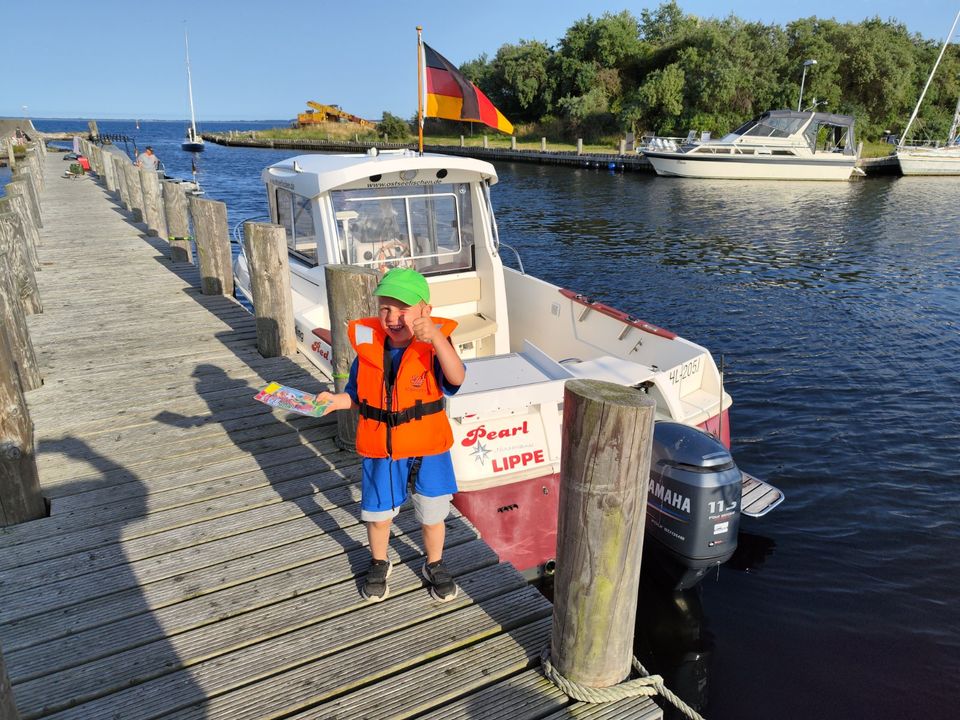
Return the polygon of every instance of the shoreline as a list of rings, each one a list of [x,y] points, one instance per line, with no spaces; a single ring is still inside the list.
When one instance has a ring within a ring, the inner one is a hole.
[[[595,168],[654,173],[653,167],[643,155],[635,152],[624,154],[614,153],[578,153],[574,150],[564,151],[517,150],[475,147],[461,147],[453,145],[438,145],[424,144],[424,151],[479,158],[490,161],[511,161],[585,168]],[[228,146],[317,151],[348,152],[364,152],[368,149],[391,150],[415,149],[415,143],[366,142],[319,140],[266,139],[234,136],[217,133],[202,133],[203,139],[219,145]],[[860,159],[857,164],[869,177],[899,175],[898,163],[894,156]]]

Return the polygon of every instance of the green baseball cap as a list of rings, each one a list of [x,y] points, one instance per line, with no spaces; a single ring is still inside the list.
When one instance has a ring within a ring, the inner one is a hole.
[[[429,287],[425,277],[413,269],[396,267],[389,270],[383,277],[374,291],[374,295],[394,298],[410,306],[416,305],[421,301],[429,303],[430,297]]]

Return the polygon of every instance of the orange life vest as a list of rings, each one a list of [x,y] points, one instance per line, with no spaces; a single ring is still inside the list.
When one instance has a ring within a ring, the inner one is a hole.
[[[348,327],[348,337],[358,356],[357,393],[360,406],[356,442],[357,452],[362,456],[374,458],[390,457],[396,459],[439,454],[449,449],[453,443],[452,431],[444,409],[444,397],[434,372],[435,351],[431,344],[413,340],[403,353],[393,386],[388,390],[384,369],[389,352],[386,348],[387,337],[378,317],[353,320]],[[445,337],[449,337],[457,325],[456,321],[432,317]]]

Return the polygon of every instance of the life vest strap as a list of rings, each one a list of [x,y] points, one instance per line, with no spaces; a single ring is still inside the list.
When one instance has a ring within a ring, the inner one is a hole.
[[[412,406],[400,411],[387,411],[369,404],[365,400],[361,400],[359,407],[359,415],[364,418],[385,424],[392,428],[414,420],[418,420],[425,416],[443,412],[445,408],[445,398],[441,397],[437,400],[425,403],[419,400]]]

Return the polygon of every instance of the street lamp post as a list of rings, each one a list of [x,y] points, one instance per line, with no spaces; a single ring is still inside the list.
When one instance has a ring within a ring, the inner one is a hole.
[[[798,103],[798,107],[797,111],[800,112],[802,108],[802,101],[805,78],[808,66],[809,67],[817,64],[817,60],[813,59],[809,59],[803,62],[803,71],[799,98]]]

